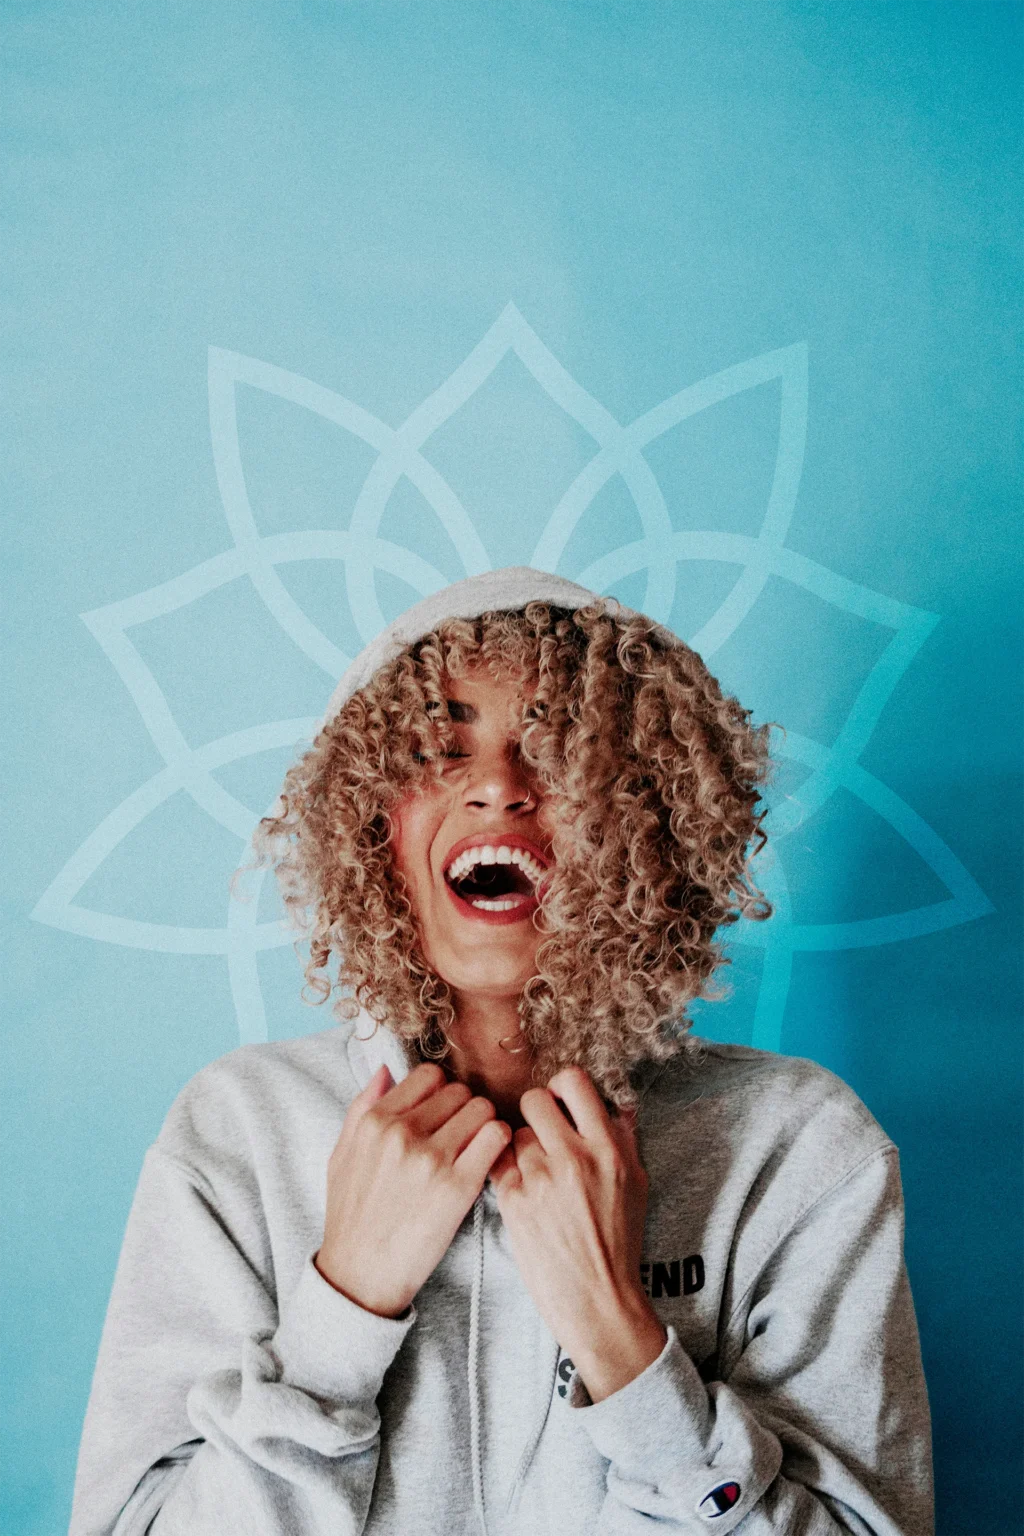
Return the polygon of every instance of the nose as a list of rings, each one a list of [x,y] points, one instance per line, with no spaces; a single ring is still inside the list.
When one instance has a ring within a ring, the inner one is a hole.
[[[517,744],[511,742],[505,747],[478,753],[474,758],[471,776],[464,790],[464,803],[468,808],[485,809],[526,814],[535,810],[538,804],[538,796],[526,772]]]

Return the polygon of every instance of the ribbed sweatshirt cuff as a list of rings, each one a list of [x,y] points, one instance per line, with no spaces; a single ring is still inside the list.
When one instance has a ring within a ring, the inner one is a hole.
[[[324,1402],[355,1404],[373,1403],[379,1394],[385,1373],[417,1317],[414,1304],[399,1318],[393,1319],[373,1314],[331,1286],[318,1271],[311,1256],[306,1259],[298,1283],[281,1310],[278,1328],[268,1343],[282,1371],[282,1381]]]
[[[649,1513],[688,1507],[706,1517],[714,1512],[702,1505],[716,1485],[734,1481],[737,1491],[735,1505],[716,1519],[716,1528],[726,1532],[741,1520],[777,1475],[783,1455],[779,1438],[758,1422],[736,1393],[720,1382],[708,1388],[670,1325],[662,1353],[631,1382],[594,1404],[578,1372],[572,1378],[566,1399],[599,1453],[611,1463],[607,1485],[621,1502]]]
[[[582,1377],[574,1371],[567,1398],[601,1454],[628,1472],[632,1453],[640,1464],[647,1464],[650,1453],[659,1441],[659,1430],[665,1431],[665,1450],[671,1453],[674,1461],[703,1457],[709,1425],[707,1391],[692,1361],[680,1345],[674,1328],[666,1327],[667,1339],[660,1354],[634,1379],[594,1405]],[[638,1440],[637,1423],[644,1425]]]

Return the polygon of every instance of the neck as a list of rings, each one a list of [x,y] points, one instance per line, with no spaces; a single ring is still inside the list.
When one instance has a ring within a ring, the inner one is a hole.
[[[455,997],[456,1022],[450,1033],[453,1048],[448,1064],[451,1074],[478,1094],[490,1099],[495,1105],[498,1117],[517,1129],[526,1125],[519,1108],[519,1099],[528,1088],[535,1085],[532,1075],[533,1055],[520,1031],[517,997],[458,993]]]

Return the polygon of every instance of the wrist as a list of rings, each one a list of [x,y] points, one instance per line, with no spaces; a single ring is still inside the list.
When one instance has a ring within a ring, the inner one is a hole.
[[[586,1388],[592,1403],[597,1403],[628,1384],[650,1366],[662,1352],[668,1337],[666,1329],[644,1293],[620,1297],[612,1307],[602,1312],[600,1326],[572,1351],[573,1363]]]
[[[329,1264],[321,1250],[313,1258],[314,1266],[323,1279],[334,1289],[365,1311],[388,1320],[404,1320],[409,1311],[411,1302],[397,1297],[372,1294],[348,1282],[345,1277],[339,1275],[337,1269]]]

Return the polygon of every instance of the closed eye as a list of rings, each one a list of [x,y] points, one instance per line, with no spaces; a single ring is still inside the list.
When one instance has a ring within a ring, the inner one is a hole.
[[[445,754],[446,759],[468,758],[471,754],[460,752],[450,752]],[[414,751],[411,755],[414,762],[421,764],[427,761],[426,755]]]

